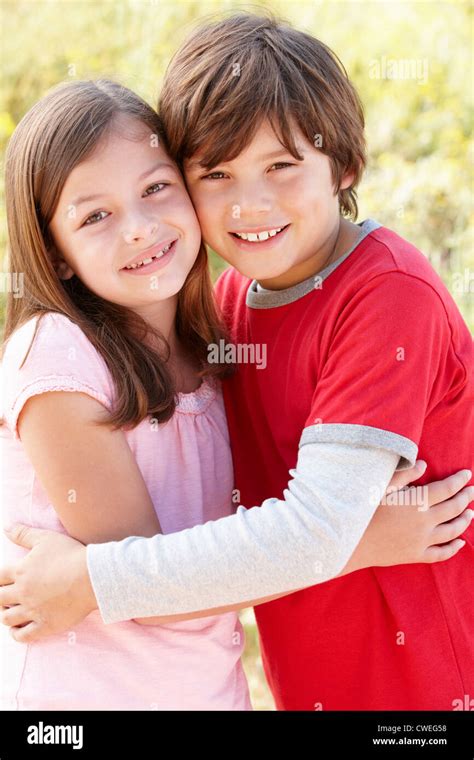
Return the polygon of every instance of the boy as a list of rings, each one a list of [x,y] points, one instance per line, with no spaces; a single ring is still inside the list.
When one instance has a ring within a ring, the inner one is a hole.
[[[169,152],[182,166],[206,242],[233,266],[222,275],[216,290],[235,345],[266,346],[266,368],[243,362],[224,390],[240,503],[252,507],[271,495],[258,510],[240,508],[233,517],[170,536],[87,547],[89,571],[105,622],[155,614],[176,614],[188,610],[210,608],[281,591],[283,576],[311,557],[316,537],[324,537],[312,571],[323,580],[335,576],[349,557],[373,514],[380,484],[414,462],[418,451],[428,461],[430,478],[443,476],[461,462],[472,467],[472,340],[451,297],[421,252],[371,219],[358,226],[340,214],[357,216],[355,190],[365,165],[364,122],[358,97],[334,55],[316,39],[269,19],[245,14],[199,28],[176,54],[167,73],[159,107],[169,139]],[[474,556],[470,542],[448,563],[367,568],[256,607],[265,671],[279,709],[372,710],[451,709],[474,689],[474,666],[468,644],[474,628],[470,589]],[[294,534],[295,520],[307,526],[292,567],[284,568],[274,558],[274,535]],[[254,565],[252,592],[234,576]],[[314,524],[311,504],[319,504],[319,520]]]

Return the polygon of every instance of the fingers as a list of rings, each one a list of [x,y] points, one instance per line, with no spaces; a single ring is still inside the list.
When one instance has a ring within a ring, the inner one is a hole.
[[[10,634],[17,642],[24,643],[30,643],[39,639],[46,635],[41,632],[41,628],[39,624],[35,622],[32,622],[22,627],[13,627],[9,629]]]
[[[403,488],[423,475],[427,467],[427,463],[422,460],[417,460],[414,466],[408,470],[398,471],[394,473],[389,485],[390,490],[398,490]]]
[[[438,526],[433,530],[432,535],[434,544],[443,544],[461,536],[468,528],[474,515],[474,511],[470,510],[465,510],[460,516],[447,523]]]
[[[42,535],[51,531],[41,530],[43,529],[33,528],[20,523],[12,525],[10,528],[4,530],[5,535],[14,543],[24,547],[32,549],[34,545],[38,543]]]
[[[15,581],[15,577],[13,567],[2,566],[0,569],[0,587],[6,584],[10,584]]]
[[[0,623],[7,626],[17,626],[24,625],[31,622],[31,615],[28,615],[24,608],[20,605],[16,605],[9,608],[5,607],[0,609]]]
[[[425,492],[425,502],[429,507],[451,498],[467,484],[473,475],[470,470],[462,470],[442,480],[433,482],[422,487]]]
[[[18,592],[17,588],[15,584],[12,584],[0,587],[0,606],[14,605],[19,603]]]
[[[432,563],[444,561],[454,556],[464,547],[466,542],[458,538],[442,546],[430,546],[425,552],[425,562]]]
[[[470,502],[474,501],[474,486],[468,486],[458,493],[452,498],[445,501],[430,508],[429,512],[430,518],[433,518],[435,526],[452,520],[462,514]]]

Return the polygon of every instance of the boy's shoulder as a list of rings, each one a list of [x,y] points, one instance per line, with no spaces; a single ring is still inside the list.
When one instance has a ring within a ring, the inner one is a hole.
[[[406,309],[415,308],[422,305],[442,314],[452,330],[456,324],[461,331],[468,331],[456,302],[445,284],[430,262],[427,256],[414,245],[397,233],[387,227],[380,226],[369,234],[363,242],[359,255],[354,256],[346,272],[347,276],[341,278],[340,285],[349,298],[357,293],[362,293],[390,287],[404,303]],[[400,307],[400,315],[404,311]]]
[[[354,257],[353,262],[361,276],[367,277],[393,273],[404,274],[436,287],[443,283],[426,256],[413,244],[391,229],[382,225],[371,231],[362,243],[363,249],[363,255]]]
[[[387,290],[393,291],[393,298],[400,303],[396,313],[402,318],[406,310],[422,308],[435,312],[453,328],[454,323],[464,332],[467,328],[458,307],[448,289],[425,255],[414,245],[394,231],[382,225],[377,225],[358,243],[347,257],[342,256],[340,262],[323,281],[323,289],[329,284],[331,307],[339,311],[350,303],[360,302],[366,295],[376,300],[378,292],[381,298],[386,298]],[[216,282],[216,294],[219,305],[225,316],[236,319],[236,314],[247,307],[247,296],[252,280],[238,272],[234,267],[228,267]],[[312,305],[317,312],[321,307],[321,301],[318,297],[318,290],[314,288],[314,278],[308,278],[308,288],[301,284],[288,291],[287,305],[294,310],[296,319],[300,310],[307,307],[303,297],[313,290],[314,296]],[[300,289],[295,298],[289,291]]]

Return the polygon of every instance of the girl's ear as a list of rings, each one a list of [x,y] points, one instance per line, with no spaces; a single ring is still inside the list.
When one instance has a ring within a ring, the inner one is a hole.
[[[57,249],[52,245],[48,250],[51,262],[59,278],[63,280],[71,279],[75,274],[71,267],[67,263]]]
[[[63,260],[57,263],[56,270],[60,279],[65,280],[70,279],[74,276],[74,272],[68,264]]]

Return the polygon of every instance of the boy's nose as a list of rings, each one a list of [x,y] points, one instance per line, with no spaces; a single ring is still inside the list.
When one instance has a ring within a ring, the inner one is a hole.
[[[240,198],[236,205],[240,208],[241,217],[253,218],[253,215],[266,214],[272,210],[273,206],[272,200],[267,189],[260,187],[255,184],[252,188],[248,188],[240,194]]]

